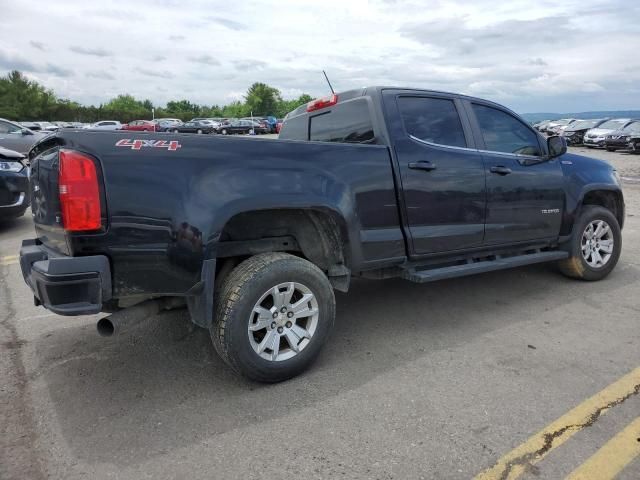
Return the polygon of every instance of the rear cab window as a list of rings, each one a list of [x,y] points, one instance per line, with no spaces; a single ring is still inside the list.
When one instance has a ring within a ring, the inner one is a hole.
[[[375,143],[375,135],[368,97],[359,97],[354,99],[348,100],[328,108],[315,111],[311,113],[304,113],[286,120],[283,125],[279,138],[284,139],[305,140],[344,143]]]

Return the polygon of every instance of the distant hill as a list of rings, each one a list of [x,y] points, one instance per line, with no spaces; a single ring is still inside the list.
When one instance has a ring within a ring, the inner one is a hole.
[[[528,113],[520,114],[523,118],[531,123],[536,123],[545,120],[564,118],[595,119],[593,118],[636,118],[640,119],[640,110],[631,110],[627,111],[597,111],[573,113],[552,113],[548,112],[532,113]]]

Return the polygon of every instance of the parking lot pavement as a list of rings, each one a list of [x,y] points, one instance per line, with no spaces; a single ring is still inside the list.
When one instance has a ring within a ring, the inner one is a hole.
[[[254,384],[232,375],[215,354],[206,331],[191,327],[184,312],[168,312],[144,321],[117,337],[105,339],[95,334],[95,317],[59,317],[33,305],[29,290],[23,283],[15,256],[21,239],[33,235],[28,216],[0,227],[0,479],[15,478],[134,478],[319,478],[512,478],[608,478],[619,471],[622,479],[640,479],[638,416],[640,411],[640,185],[630,180],[625,186],[627,214],[620,264],[608,279],[595,283],[571,281],[544,265],[420,285],[400,281],[355,281],[349,294],[339,294],[335,333],[313,368],[296,379],[277,385]],[[614,163],[624,177],[640,176],[640,156],[589,151]]]

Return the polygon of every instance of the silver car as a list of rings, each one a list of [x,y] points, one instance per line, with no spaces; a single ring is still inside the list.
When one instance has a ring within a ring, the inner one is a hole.
[[[627,118],[610,119],[597,127],[591,129],[586,132],[583,141],[583,145],[590,147],[604,147],[606,136],[614,131],[622,129],[631,123],[634,120]]]
[[[0,146],[20,153],[26,155],[34,144],[41,139],[51,134],[51,132],[41,131],[33,131],[17,123],[4,119],[0,119]]]
[[[122,130],[122,124],[118,121],[108,120],[106,121],[100,121],[92,124],[84,128],[95,130]]]

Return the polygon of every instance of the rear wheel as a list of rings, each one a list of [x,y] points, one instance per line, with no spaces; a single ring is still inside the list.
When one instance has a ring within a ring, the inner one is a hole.
[[[223,135],[227,135],[228,133],[226,129],[222,129],[221,134]]]
[[[202,129],[198,129],[196,133],[198,134],[202,134],[203,132],[203,130]]]
[[[235,268],[224,281],[217,300],[217,313],[210,331],[215,349],[232,369],[253,380],[264,382],[276,382],[288,379],[301,373],[314,361],[332,329],[335,315],[335,300],[332,288],[325,274],[311,262],[292,255],[281,253],[267,253],[250,257]]]
[[[610,152],[612,152],[616,151],[616,148],[610,147],[606,146],[608,147],[605,147],[606,150]]]
[[[602,280],[613,270],[617,263],[621,252],[621,231],[617,220],[610,210],[600,206],[586,205],[574,227],[574,232],[567,246],[570,254],[569,258],[558,263],[562,273],[568,277],[591,281]]]

